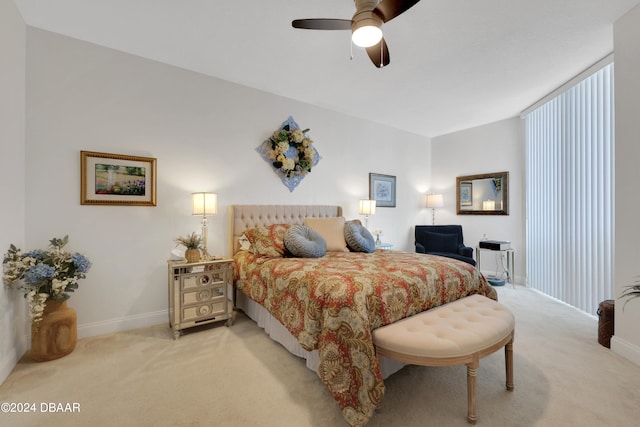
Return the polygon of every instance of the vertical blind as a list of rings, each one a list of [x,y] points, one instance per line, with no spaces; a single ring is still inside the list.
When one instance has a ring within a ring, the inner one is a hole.
[[[611,63],[525,116],[526,142],[526,228],[527,278],[529,286],[595,316],[600,301],[611,298],[613,277],[614,217],[614,135],[613,64]]]

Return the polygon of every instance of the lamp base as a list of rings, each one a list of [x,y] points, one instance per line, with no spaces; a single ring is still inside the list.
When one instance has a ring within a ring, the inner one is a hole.
[[[202,221],[201,247],[202,257],[203,260],[208,260],[210,257],[210,253],[209,255],[207,247],[208,227],[208,222],[206,216],[203,216]]]

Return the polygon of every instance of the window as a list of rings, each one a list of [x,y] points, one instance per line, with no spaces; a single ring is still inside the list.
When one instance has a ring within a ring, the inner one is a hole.
[[[613,276],[614,221],[614,139],[613,64],[609,63],[591,75],[542,105],[527,113],[525,117],[526,141],[526,189],[527,277],[529,286],[595,316],[599,302],[611,297]]]

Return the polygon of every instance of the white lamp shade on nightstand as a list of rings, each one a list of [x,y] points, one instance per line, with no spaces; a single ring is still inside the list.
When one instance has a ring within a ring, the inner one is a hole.
[[[192,214],[204,216],[213,215],[217,214],[217,194],[211,193],[202,192],[192,193]]]
[[[360,200],[359,207],[359,214],[362,215],[373,215],[375,214],[376,206],[376,200],[368,200],[362,199],[364,200]]]

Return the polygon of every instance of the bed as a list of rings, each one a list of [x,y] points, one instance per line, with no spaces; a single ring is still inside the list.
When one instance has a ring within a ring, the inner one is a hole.
[[[306,217],[341,219],[342,207],[326,205],[234,205],[229,208],[229,246],[234,262],[234,298],[237,308],[241,309],[275,340],[285,346],[290,352],[307,360],[307,366],[316,371],[339,405],[347,422],[354,426],[366,424],[381,403],[385,388],[383,379],[400,368],[401,364],[376,357],[371,330],[420,312],[477,293],[497,300],[496,292],[473,266],[463,262],[438,256],[377,249],[374,253],[356,252],[328,252],[320,258],[299,258],[288,256],[280,251],[265,256],[246,249],[246,234],[262,227],[274,232],[293,224],[304,224]]]

